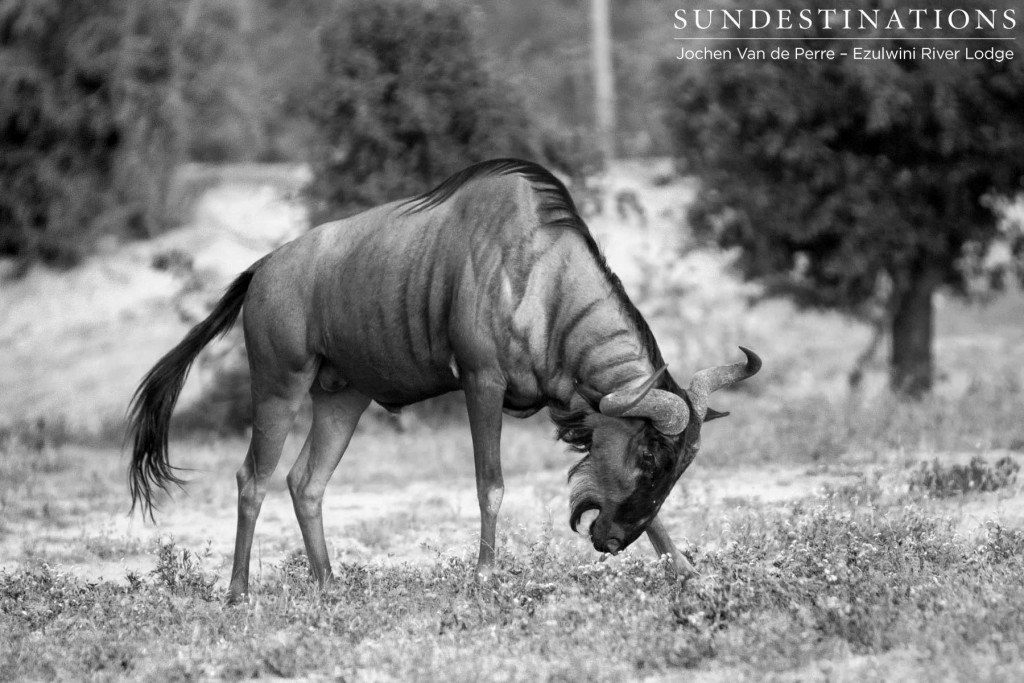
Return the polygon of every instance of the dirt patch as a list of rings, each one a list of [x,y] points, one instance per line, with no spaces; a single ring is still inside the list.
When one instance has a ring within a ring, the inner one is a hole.
[[[306,230],[306,213],[288,186],[251,181],[223,183],[204,193],[198,201],[193,222],[153,240],[106,250],[72,271],[58,272],[36,267],[25,278],[3,283],[4,293],[0,303],[0,423],[40,418],[65,422],[70,429],[93,433],[106,430],[121,420],[138,380],[164,352],[176,344],[195,321],[196,314],[206,315],[207,299],[217,298],[231,278],[260,257]],[[184,397],[186,403],[199,392],[195,379],[186,386]],[[165,267],[170,254],[172,261],[190,264],[187,271]]]
[[[226,577],[231,565],[236,519],[233,478],[211,471],[195,496],[179,495],[162,507],[155,525],[127,515],[127,494],[117,510],[89,509],[86,502],[70,508],[6,519],[0,537],[0,566],[9,570],[30,557],[45,557],[81,577],[123,581],[127,571],[146,572],[153,568],[156,543],[172,537],[178,545],[206,555],[207,567]],[[330,487],[324,501],[325,532],[334,562],[390,563],[435,561],[439,553],[475,556],[479,522],[474,480],[468,476],[445,481],[414,482],[404,486],[353,487],[339,482]],[[678,540],[701,537],[710,521],[736,505],[778,504],[812,496],[828,488],[855,481],[852,475],[810,474],[805,467],[779,467],[696,471],[666,503],[661,515]],[[498,534],[519,534],[530,539],[545,533],[593,553],[588,540],[571,532],[567,525],[568,489],[562,472],[546,471],[537,474],[507,478]],[[267,495],[257,526],[253,555],[253,573],[278,564],[303,546],[289,496],[279,483]],[[653,552],[645,539],[627,552],[646,554]]]

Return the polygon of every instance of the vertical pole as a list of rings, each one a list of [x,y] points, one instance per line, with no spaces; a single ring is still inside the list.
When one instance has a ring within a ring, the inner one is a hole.
[[[243,0],[235,5],[238,18],[239,28],[240,33],[248,39],[254,28],[254,7],[256,3],[252,0]]]
[[[592,30],[592,55],[595,90],[595,111],[596,131],[598,138],[598,146],[605,164],[615,158],[615,99],[608,0],[591,0]]]
[[[190,0],[186,8],[183,21],[184,34],[189,33],[195,29],[200,17],[202,0]]]

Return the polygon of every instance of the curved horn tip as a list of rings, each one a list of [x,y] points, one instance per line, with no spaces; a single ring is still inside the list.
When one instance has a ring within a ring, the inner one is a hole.
[[[747,368],[748,376],[751,376],[757,373],[762,367],[762,360],[755,352],[743,346],[739,346],[740,350],[744,353],[747,359]]]
[[[676,436],[684,432],[689,423],[689,416],[687,415],[685,419],[674,419],[667,421],[654,421],[652,424],[657,431],[666,436]]]

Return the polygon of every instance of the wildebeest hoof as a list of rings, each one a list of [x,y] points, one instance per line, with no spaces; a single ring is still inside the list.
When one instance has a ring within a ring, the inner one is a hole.
[[[481,584],[489,583],[495,579],[493,566],[478,566],[474,576],[476,583]]]
[[[684,557],[682,562],[671,562],[666,565],[666,570],[671,581],[677,581],[685,585],[694,579],[698,579],[701,575]]]
[[[229,592],[224,603],[228,606],[233,606],[248,603],[248,593],[239,593]]]
[[[692,571],[675,571],[672,580],[676,581],[684,585],[688,584],[692,580],[700,579],[701,574],[695,570]]]

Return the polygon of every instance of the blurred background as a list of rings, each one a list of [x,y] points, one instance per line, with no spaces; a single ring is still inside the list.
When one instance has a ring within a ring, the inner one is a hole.
[[[1024,450],[1024,303],[1018,287],[1024,250],[1024,68],[1021,60],[699,61],[677,59],[681,42],[700,48],[701,36],[673,28],[674,5],[658,0],[133,0],[2,0],[0,14],[0,510],[9,520],[75,514],[60,486],[85,485],[88,500],[110,496],[109,510],[126,508],[117,453],[125,408],[141,375],[208,311],[233,276],[261,256],[315,224],[427,189],[472,162],[499,156],[527,157],[548,165],[567,181],[586,219],[683,382],[697,368],[738,359],[738,343],[756,349],[766,361],[762,373],[717,402],[734,417],[705,437],[708,467],[773,462],[846,465],[919,453],[956,455]],[[178,409],[177,436],[215,445],[229,472],[242,460],[249,388],[238,330],[202,355]],[[435,461],[422,476],[472,475],[460,396],[415,407],[397,420],[378,411],[367,418],[370,442],[352,448],[372,451],[384,435],[412,447],[437,432]],[[570,462],[549,439],[552,427],[540,416],[527,423],[512,471],[564,471]],[[406,456],[396,445],[354,478],[386,481]],[[230,516],[231,479],[218,475],[217,507]],[[1022,29],[981,29],[963,35],[1017,40]],[[106,465],[83,480],[83,453]],[[908,47],[910,43],[878,34],[874,47]],[[759,7],[812,7],[810,2],[769,0]],[[892,4],[860,0],[847,5],[869,9]]]

